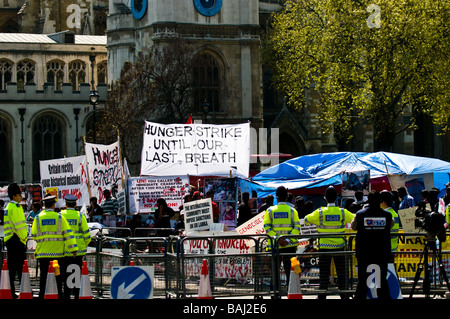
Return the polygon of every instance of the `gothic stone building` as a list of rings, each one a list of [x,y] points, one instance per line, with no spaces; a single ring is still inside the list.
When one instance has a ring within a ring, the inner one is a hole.
[[[316,119],[319,97],[313,92],[308,92],[308,108],[296,111],[285,105],[283,96],[273,89],[270,70],[260,63],[261,34],[270,26],[270,14],[281,8],[278,0],[108,0],[3,0],[0,6],[0,181],[7,182],[14,181],[30,183],[39,180],[38,160],[81,154],[81,137],[88,135],[93,124],[93,109],[89,104],[89,92],[94,89],[100,92],[101,102],[106,99],[108,84],[119,77],[122,66],[127,61],[133,61],[138,52],[147,50],[153,45],[163,45],[174,38],[185,39],[195,47],[195,53],[207,56],[209,62],[198,66],[198,70],[214,75],[204,77],[200,87],[205,96],[214,96],[209,102],[208,121],[219,123],[233,123],[250,121],[254,128],[268,128],[268,138],[272,129],[279,130],[278,146],[271,145],[268,149],[298,156],[311,153],[338,151],[332,136],[323,135]],[[421,131],[407,131],[397,138],[392,151],[448,159],[445,145],[449,145],[448,136],[436,136],[434,127],[425,119]],[[351,146],[352,151],[373,151],[373,139],[371,129],[364,126]],[[259,145],[252,145],[252,153],[259,153]],[[257,142],[270,144],[270,137],[266,142],[261,135]]]

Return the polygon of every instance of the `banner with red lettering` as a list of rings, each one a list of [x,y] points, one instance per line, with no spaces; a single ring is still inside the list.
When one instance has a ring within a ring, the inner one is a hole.
[[[253,253],[252,248],[248,245],[249,240],[242,238],[219,238],[211,241],[200,239],[188,239],[183,242],[184,254],[198,254],[202,256],[208,255],[210,252],[210,244],[214,245],[213,249],[216,255],[215,260],[215,278],[232,279],[243,282],[252,278],[253,274],[252,269],[252,258],[246,255]],[[184,266],[185,272],[185,276],[198,276],[201,271],[201,259],[193,258],[186,258]],[[224,255],[222,257],[217,255]]]
[[[265,211],[260,213],[238,227],[236,229],[239,235],[250,235],[261,234],[265,234],[264,223],[264,219]]]
[[[144,176],[142,177],[130,177],[127,182],[128,188],[128,196],[129,212],[130,214],[139,213],[149,213],[156,210],[156,202],[158,198],[166,199],[167,205],[177,211],[182,202],[183,198],[189,191],[189,180],[188,176],[180,176],[152,177]]]
[[[77,205],[81,206],[84,204],[88,206],[89,204],[89,190],[87,172],[87,165],[86,156],[78,156],[74,157],[64,158],[59,159],[40,161],[40,174],[43,193],[50,193],[58,197],[56,207],[64,207],[65,205],[64,197],[68,194],[72,194],[78,197]]]
[[[87,161],[89,175],[90,193],[91,196],[97,197],[99,204],[103,199],[103,192],[105,189],[109,189],[115,197],[124,187],[122,180],[123,173],[120,158],[119,141],[109,145],[85,143],[85,150]]]

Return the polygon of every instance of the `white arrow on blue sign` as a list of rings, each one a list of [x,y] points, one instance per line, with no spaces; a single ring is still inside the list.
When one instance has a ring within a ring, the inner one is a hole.
[[[111,296],[112,299],[151,299],[153,296],[154,266],[124,266],[122,267],[112,267]]]

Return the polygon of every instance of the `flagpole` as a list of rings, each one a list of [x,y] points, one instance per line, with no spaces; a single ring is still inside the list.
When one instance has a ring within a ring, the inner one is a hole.
[[[121,153],[121,149],[120,136],[119,129],[117,129],[118,138],[119,154],[119,161],[121,170],[121,174],[122,188],[123,190],[125,187],[124,181],[123,166],[122,157]]]
[[[86,150],[86,145],[85,136],[83,136],[83,140],[84,150],[86,158],[87,168],[86,166],[87,181],[88,189],[89,199],[89,203],[92,196],[91,191],[90,179],[89,172],[89,162],[87,161]]]

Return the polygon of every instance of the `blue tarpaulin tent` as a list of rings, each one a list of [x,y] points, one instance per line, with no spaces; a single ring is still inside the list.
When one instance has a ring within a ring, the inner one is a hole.
[[[385,178],[393,189],[397,189],[401,185],[416,184],[410,181],[417,181],[423,184],[423,188],[437,187],[441,191],[445,190],[445,184],[450,181],[450,163],[438,159],[400,154],[385,152],[366,153],[362,152],[336,152],[307,155],[295,158],[269,168],[254,176],[252,180],[240,180],[240,188],[249,191],[255,191],[259,197],[264,197],[270,194],[274,194],[277,187],[282,185],[290,190],[299,189],[308,189],[324,187],[331,185],[342,185],[342,172],[355,172],[369,170],[371,182]]]

